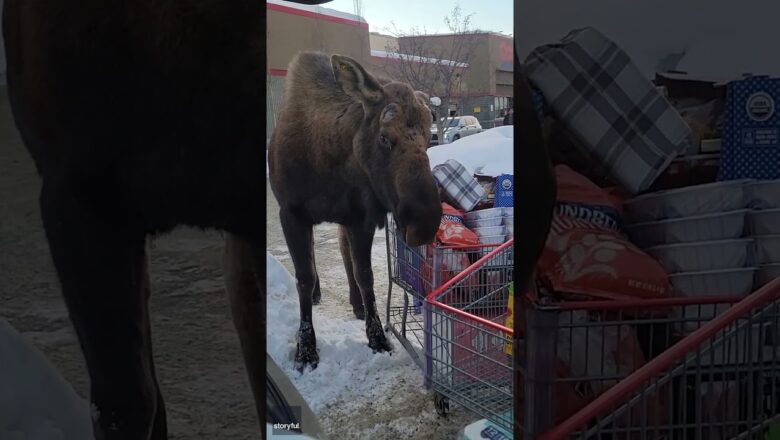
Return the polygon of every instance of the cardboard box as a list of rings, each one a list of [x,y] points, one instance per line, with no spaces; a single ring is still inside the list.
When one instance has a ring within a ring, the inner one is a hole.
[[[724,129],[722,148],[722,160],[718,176],[718,180],[730,180],[747,178],[758,179],[780,179],[780,114],[777,109],[780,104],[780,78],[772,78],[765,76],[752,76],[728,84],[725,114],[723,120]]]
[[[513,207],[514,195],[514,188],[513,175],[503,174],[496,177],[495,188],[494,186],[495,198],[494,207]]]

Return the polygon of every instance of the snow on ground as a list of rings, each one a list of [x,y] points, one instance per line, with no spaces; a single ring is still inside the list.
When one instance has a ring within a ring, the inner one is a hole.
[[[299,320],[298,296],[293,276],[270,253],[267,254],[268,328],[267,350],[278,364],[291,378],[314,412],[320,411],[326,403],[339,399],[350,401],[356,398],[369,399],[389,393],[401,377],[421,376],[420,372],[408,356],[401,354],[375,353],[367,346],[364,322],[354,319],[333,319],[318,307],[314,308],[314,324],[321,361],[316,369],[306,371],[301,375],[294,370],[293,359],[296,347],[296,336]],[[396,348],[403,350],[396,341]]]
[[[315,329],[320,357],[319,367],[302,375],[292,368],[299,313],[295,282],[291,274],[292,264],[281,233],[278,217],[269,213],[267,300],[267,350],[309,404],[331,439],[418,440],[454,438],[456,431],[479,418],[455,405],[447,418],[440,418],[435,411],[431,392],[423,388],[423,374],[398,341],[390,335],[394,350],[392,354],[373,354],[368,347],[363,322],[355,319],[349,305],[344,268],[338,248],[336,225],[324,224],[314,227],[316,262],[322,290],[322,304],[313,307]],[[382,323],[386,323],[385,311],[388,283],[385,230],[377,230],[372,251],[377,306]],[[396,286],[393,290],[394,302],[401,299],[401,290]]]
[[[493,176],[504,174],[513,174],[513,126],[502,126],[483,131],[483,132],[465,137],[451,143],[432,147],[427,150],[431,168],[450,159],[456,160],[465,166],[470,172]]]

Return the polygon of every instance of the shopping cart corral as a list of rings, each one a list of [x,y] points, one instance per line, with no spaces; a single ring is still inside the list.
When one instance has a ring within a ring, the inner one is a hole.
[[[520,388],[522,437],[550,439],[779,439],[780,386],[780,279],[743,298],[709,297],[619,301],[564,301],[540,288],[538,295],[517,295],[522,320],[512,325],[507,306],[512,281],[512,242],[480,249],[409,248],[388,228],[388,250],[392,282],[403,292],[388,297],[388,326],[421,367],[442,414],[450,403],[460,405],[511,433],[513,424],[512,364],[512,326],[520,333],[523,383]],[[470,266],[457,271],[441,262],[451,255],[468,255]]]

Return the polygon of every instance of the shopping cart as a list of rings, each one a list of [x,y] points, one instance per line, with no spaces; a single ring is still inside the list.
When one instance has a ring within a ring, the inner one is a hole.
[[[521,429],[527,439],[732,439],[749,438],[773,440],[779,438],[774,423],[780,413],[780,333],[779,314],[780,280],[745,298],[679,298],[627,301],[554,301],[555,296],[541,288],[539,294],[518,296],[522,319],[511,327],[520,333],[521,374],[524,379],[519,391],[522,408]],[[494,291],[475,302],[461,301],[455,293],[499,261],[507,250],[502,245],[427,296],[431,312],[429,356],[434,390],[441,399],[461,405],[511,433],[513,425],[513,411],[511,347],[513,330],[506,325],[510,277],[495,285]]]
[[[425,328],[426,322],[424,318],[426,314],[425,297],[432,291],[471,265],[499,245],[452,246],[430,245],[413,247],[406,244],[392,217],[388,215],[388,225],[386,229],[386,237],[388,260],[388,272],[390,276],[386,314],[386,330],[393,333],[420,368],[428,373],[424,376],[429,378],[430,372],[426,367],[424,355],[426,349]],[[481,292],[479,286],[472,286],[471,293],[478,296]],[[395,286],[401,289],[400,295],[393,295]],[[483,291],[490,280],[482,279]],[[426,386],[430,387],[430,383],[426,380]]]
[[[508,432],[512,432],[512,330],[506,326],[511,317],[507,305],[513,288],[513,270],[512,263],[514,240],[510,240],[487,253],[476,262],[428,295],[426,299],[427,309],[425,335],[426,341],[426,377],[432,385],[439,408],[447,408],[451,400],[480,416],[489,419]]]
[[[517,326],[525,341],[523,420],[521,424],[526,438],[555,439],[760,439],[772,440],[780,438],[777,425],[780,409],[780,280],[776,280],[745,298],[682,298],[625,302],[595,302],[545,303],[543,296],[525,298],[525,320]],[[564,375],[548,366],[561,360],[570,368]]]

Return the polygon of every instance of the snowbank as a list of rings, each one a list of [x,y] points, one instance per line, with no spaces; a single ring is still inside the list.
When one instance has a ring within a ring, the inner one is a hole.
[[[513,174],[513,126],[501,126],[462,138],[452,143],[437,146],[427,149],[431,168],[450,159],[455,159],[466,167],[470,172],[494,176],[502,174]]]
[[[333,401],[354,402],[362,407],[374,397],[390,393],[402,377],[422,378],[407,355],[398,342],[391,339],[395,349],[395,354],[381,353],[374,354],[368,346],[364,322],[353,318],[334,318],[325,316],[320,306],[314,308],[313,318],[320,359],[318,367],[300,374],[294,369],[293,360],[296,347],[296,334],[299,323],[299,302],[294,278],[276,258],[267,252],[267,351],[289,378],[316,414]]]

